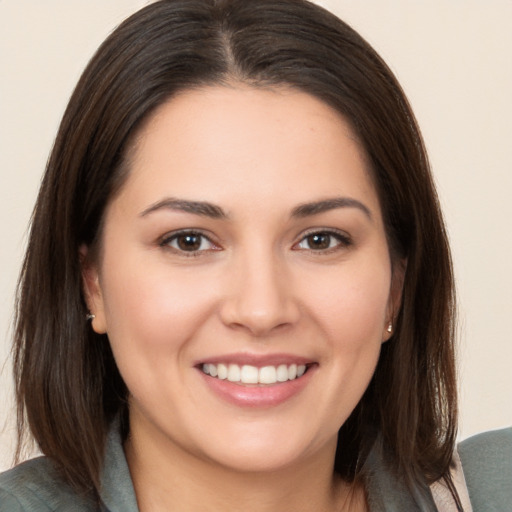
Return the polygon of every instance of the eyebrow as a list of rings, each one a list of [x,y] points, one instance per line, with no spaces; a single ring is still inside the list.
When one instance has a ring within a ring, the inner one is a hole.
[[[364,204],[356,199],[345,197],[337,197],[319,201],[301,204],[292,210],[292,217],[297,217],[301,218],[315,215],[339,208],[356,208],[360,210],[371,220],[372,216],[370,209]]]
[[[167,209],[184,212],[216,219],[226,219],[228,216],[220,207],[208,202],[198,201],[194,201],[172,198],[166,198],[153,204],[144,210],[140,215],[142,217],[146,216],[158,210]]]
[[[156,211],[167,209],[184,212],[216,219],[227,219],[228,215],[218,206],[208,202],[200,201],[195,201],[172,198],[166,198],[151,205],[142,212],[139,216],[144,217]],[[292,210],[291,217],[302,218],[317,215],[334,209],[343,208],[356,208],[360,210],[371,220],[372,216],[370,209],[361,202],[355,199],[346,197],[338,197],[318,201],[300,204]]]

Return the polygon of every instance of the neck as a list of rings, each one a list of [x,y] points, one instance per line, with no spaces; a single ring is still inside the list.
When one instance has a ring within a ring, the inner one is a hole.
[[[326,447],[326,452],[295,465],[271,471],[238,471],[199,457],[156,435],[142,437],[133,431],[124,446],[134,486],[140,512],[155,512],[175,510],[178,503],[180,512],[204,511],[209,512],[217,511],[232,512],[242,510],[246,512],[268,512],[278,510],[293,510],[299,512],[357,510],[365,510],[363,492],[354,492],[333,473],[333,461],[335,446]]]

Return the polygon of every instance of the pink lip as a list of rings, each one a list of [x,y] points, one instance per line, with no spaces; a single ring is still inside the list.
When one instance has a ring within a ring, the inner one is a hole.
[[[281,364],[292,365],[290,364],[305,365],[311,364],[315,362],[310,359],[303,357],[290,354],[281,353],[261,355],[262,354],[238,353],[228,354],[207,358],[196,362],[195,366],[199,367],[204,364],[236,364],[240,366],[245,365],[251,365],[256,367],[273,366],[277,366]]]
[[[310,366],[304,375],[299,378],[281,383],[269,385],[251,385],[231,382],[227,380],[223,380],[207,375],[198,368],[199,373],[205,383],[212,392],[223,400],[238,407],[251,408],[267,408],[277,406],[291,399],[297,395],[306,387],[313,377],[319,365],[314,364]]]

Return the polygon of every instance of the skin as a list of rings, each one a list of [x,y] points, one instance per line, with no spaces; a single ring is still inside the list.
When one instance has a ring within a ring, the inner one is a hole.
[[[141,512],[169,510],[178,502],[182,510],[338,510],[349,507],[348,487],[334,477],[332,469],[338,430],[360,399],[374,371],[382,344],[392,335],[386,330],[400,301],[401,280],[393,272],[379,202],[361,148],[344,119],[324,103],[307,94],[287,89],[263,90],[237,84],[232,87],[212,87],[184,92],[163,105],[143,126],[130,153],[130,173],[120,192],[107,206],[99,260],[84,266],[84,285],[96,332],[107,333],[118,365],[130,392],[130,435],[125,448]],[[225,400],[210,389],[197,365],[199,361],[233,353],[245,355],[289,354],[313,362],[306,386],[283,403],[267,407],[242,407]],[[212,203],[227,215],[218,218],[164,204],[169,198]],[[297,216],[298,206],[334,198],[351,199],[347,204]],[[189,229],[202,234],[193,250],[182,250],[175,232]],[[355,491],[350,510],[365,510],[363,494]],[[308,235],[322,233],[319,245]]]

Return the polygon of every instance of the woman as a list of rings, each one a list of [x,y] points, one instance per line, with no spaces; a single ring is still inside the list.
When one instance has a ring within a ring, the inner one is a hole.
[[[46,457],[19,466],[0,479],[0,503],[9,510],[196,510],[436,510],[435,495],[461,510],[466,496],[455,471],[456,391],[453,351],[453,280],[446,236],[421,137],[405,97],[389,69],[361,37],[331,14],[306,2],[293,0],[167,1],[153,3],[126,21],[107,39],[84,72],[64,116],[38,197],[20,285],[15,358],[20,433],[27,426]],[[462,454],[466,476],[480,480],[471,451]]]

